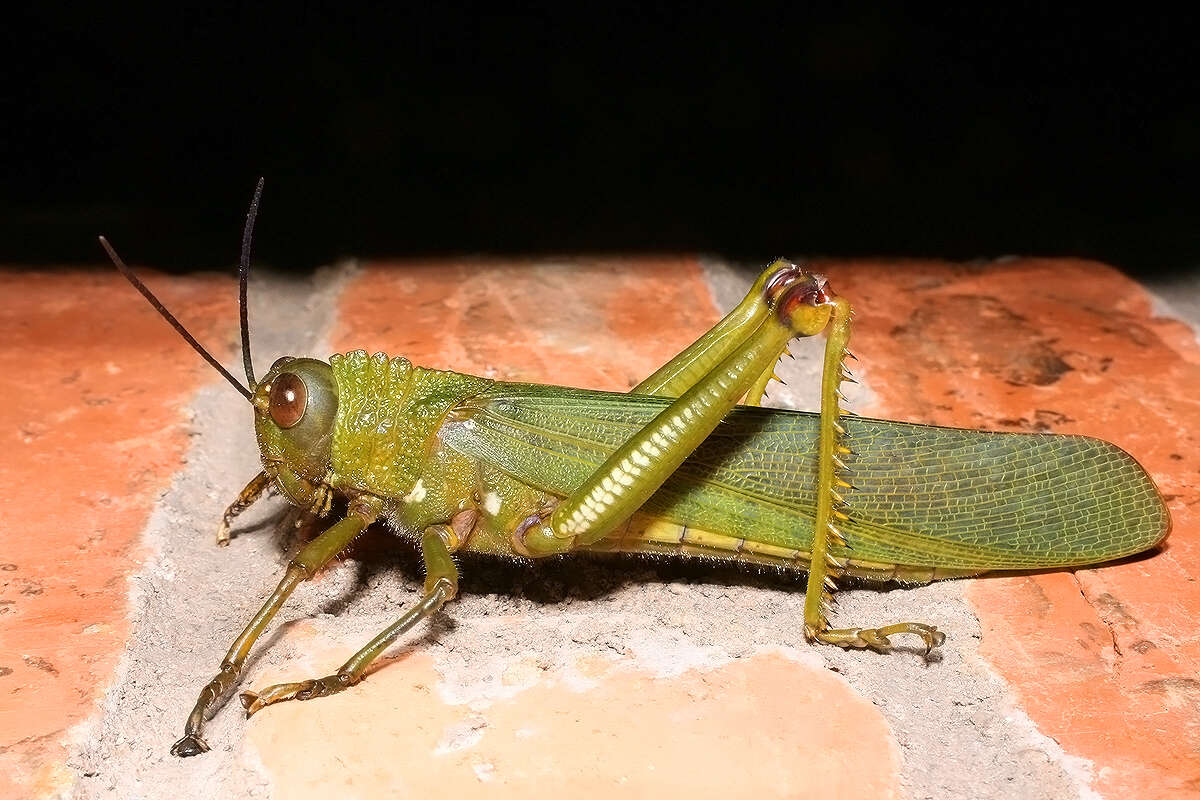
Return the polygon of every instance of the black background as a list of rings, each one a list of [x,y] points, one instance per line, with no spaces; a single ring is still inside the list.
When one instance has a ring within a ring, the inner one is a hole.
[[[554,5],[503,10],[422,5],[321,7],[299,4],[251,12],[210,4],[164,8],[40,6],[6,19],[0,193],[0,263],[101,262],[94,234],[107,233],[131,260],[167,268],[223,267],[235,261],[240,224],[256,176],[268,179],[255,257],[283,268],[306,269],[340,255],[660,250],[706,251],[761,261],[778,254],[988,257],[1014,253],[1089,256],[1141,273],[1175,272],[1200,264],[1200,123],[1195,64],[1197,32],[1189,19],[1126,6],[1118,16],[1025,9],[867,7],[770,10],[750,6]]]

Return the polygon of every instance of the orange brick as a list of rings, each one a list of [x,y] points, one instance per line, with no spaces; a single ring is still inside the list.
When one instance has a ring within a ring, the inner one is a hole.
[[[439,678],[430,655],[421,653],[388,665],[371,676],[372,692],[346,692],[313,704],[287,703],[253,719],[250,735],[280,797],[384,796],[428,796],[526,798],[548,792],[569,797],[641,797],[870,798],[884,800],[897,796],[898,750],[878,710],[828,671],[773,655],[758,655],[709,670],[691,670],[669,679],[626,668],[612,668],[584,690],[565,685],[552,673],[515,695],[469,706],[446,704],[436,694]],[[317,660],[336,664],[349,653],[321,653]]]
[[[183,407],[199,385],[214,379],[210,367],[180,351],[185,344],[118,275],[106,272],[65,270],[50,272],[0,272],[0,424],[6,455],[0,462],[0,530],[5,531],[0,574],[0,796],[23,796],[52,789],[62,774],[63,732],[93,711],[93,702],[109,683],[128,634],[126,577],[139,566],[137,539],[159,495],[177,471],[188,442]],[[205,342],[225,343],[236,318],[231,280],[209,276],[175,279],[162,298],[192,325],[192,332]]]
[[[617,391],[630,389],[720,318],[694,259],[664,257],[640,259],[616,257],[529,262],[476,259],[367,265],[359,279],[347,287],[342,299],[340,322],[332,337],[335,350],[362,349],[404,356],[419,365],[507,379]]]
[[[969,589],[984,628],[983,653],[1009,682],[1038,726],[1071,753],[1093,760],[1099,773],[1095,788],[1106,796],[1192,797],[1200,785],[1200,639],[1194,631],[1200,612],[1200,480],[1200,348],[1187,325],[1155,316],[1148,293],[1113,269],[1087,261],[1027,259],[983,268],[927,262],[905,264],[861,262],[820,265],[859,310],[852,345],[879,403],[864,413],[945,425],[1086,434],[1110,440],[1130,451],[1151,472],[1167,499],[1175,525],[1162,553],[1100,568],[973,581]]]

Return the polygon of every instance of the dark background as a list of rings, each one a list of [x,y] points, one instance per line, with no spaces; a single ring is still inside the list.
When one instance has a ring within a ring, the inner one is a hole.
[[[986,257],[1015,253],[1089,256],[1144,274],[1186,270],[1200,263],[1200,115],[1196,79],[1197,32],[1190,20],[1124,7],[1122,18],[1059,11],[959,8],[932,12],[856,5],[853,10],[765,11],[729,4],[715,7],[605,4],[592,11],[567,3],[505,12],[417,5],[380,9],[346,5],[330,10],[299,4],[253,13],[210,4],[154,9],[39,6],[6,19],[0,190],[0,263],[100,262],[94,234],[106,232],[132,261],[173,269],[224,266],[235,261],[240,224],[256,176],[268,178],[255,259],[301,270],[342,255],[629,250],[699,250],[762,261],[776,254]]]

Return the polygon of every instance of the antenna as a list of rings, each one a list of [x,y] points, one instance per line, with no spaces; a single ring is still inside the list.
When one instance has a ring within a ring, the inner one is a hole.
[[[253,392],[245,387],[214,358],[165,307],[131,270],[120,257],[104,236],[99,236],[99,241],[113,263],[122,274],[147,300],[172,327],[213,367],[249,400],[253,402]],[[245,304],[243,299],[242,310],[243,330],[243,341],[245,344]],[[248,366],[248,347],[244,351]],[[252,214],[257,202],[257,192],[255,202],[252,206]],[[244,294],[245,279],[243,271],[243,298]]]
[[[239,265],[239,302],[241,338],[243,363],[249,389],[253,391],[256,387],[251,355],[249,334],[247,297],[252,237],[265,180],[260,176],[248,210],[244,227]]]

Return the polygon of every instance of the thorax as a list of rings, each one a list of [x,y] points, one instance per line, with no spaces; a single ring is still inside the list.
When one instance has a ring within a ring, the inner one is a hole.
[[[336,490],[368,492],[392,502],[422,491],[417,485],[426,469],[426,463],[438,450],[436,433],[449,410],[466,398],[484,389],[492,381],[470,375],[415,367],[404,357],[389,357],[382,353],[370,355],[361,350],[332,356],[330,362],[337,384],[339,401],[331,451],[332,484]]]

